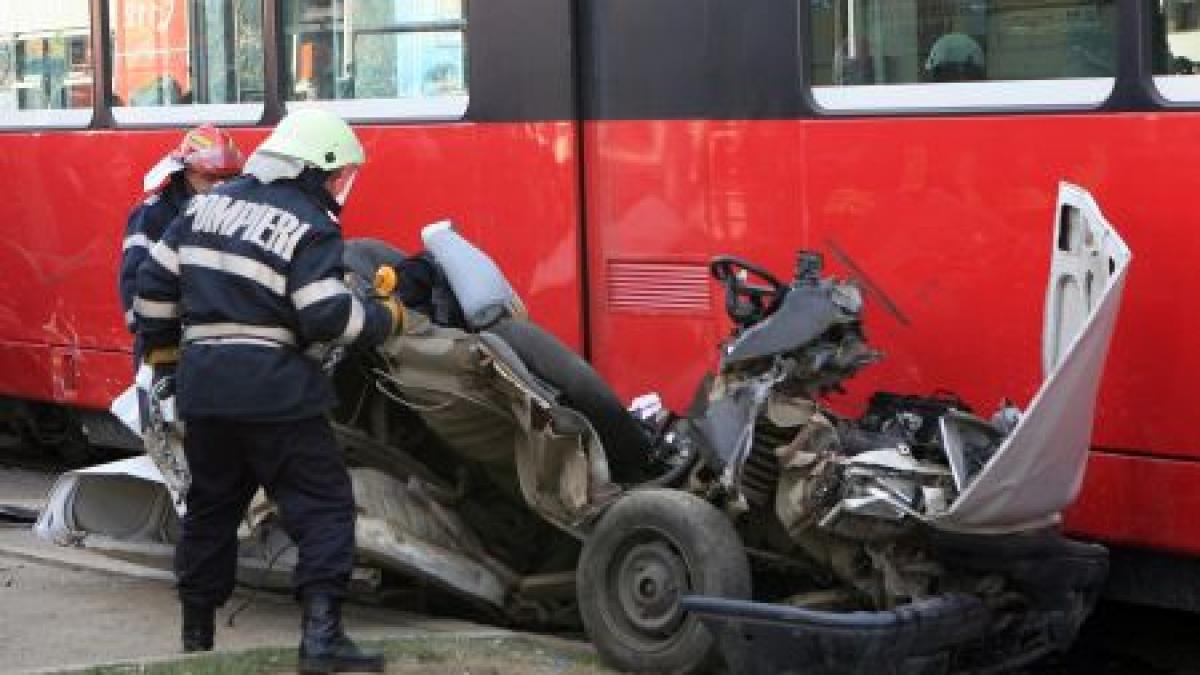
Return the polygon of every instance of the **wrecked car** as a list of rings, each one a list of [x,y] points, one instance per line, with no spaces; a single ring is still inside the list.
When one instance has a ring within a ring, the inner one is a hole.
[[[624,671],[696,673],[724,658],[733,672],[932,673],[1014,668],[1069,645],[1097,597],[1108,566],[1105,548],[1064,538],[1058,521],[1081,487],[1099,382],[1132,255],[1086,191],[1064,184],[1060,191],[1045,322],[1042,386],[1024,412],[1007,405],[985,420],[955,398],[877,393],[861,417],[841,417],[824,404],[825,396],[881,356],[867,341],[862,321],[863,297],[855,284],[824,276],[819,254],[803,251],[787,283],[749,261],[719,256],[710,265],[735,331],[720,347],[719,370],[700,384],[691,411],[676,415],[648,396],[628,410],[586,362],[528,319],[498,269],[449,256],[409,257],[379,242],[349,243],[346,266],[366,284],[381,266],[424,265],[429,285],[420,320],[370,354],[325,353],[340,395],[334,425],[347,453],[360,512],[356,528],[361,584],[376,590],[414,578],[466,599],[498,620],[535,628],[581,623],[606,663]],[[36,527],[44,537],[143,562],[169,561],[187,478],[167,400],[151,396],[148,456],[64,475]],[[296,553],[265,502],[253,505],[243,532],[240,579],[258,585],[283,586]]]

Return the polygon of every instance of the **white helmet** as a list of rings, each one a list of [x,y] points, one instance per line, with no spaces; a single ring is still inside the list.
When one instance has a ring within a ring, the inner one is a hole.
[[[365,152],[350,126],[336,114],[317,108],[303,108],[290,113],[281,121],[256,151],[301,160],[307,164],[323,170],[334,170],[349,165],[362,165],[365,160]]]
[[[344,167],[361,165],[365,160],[365,152],[350,126],[337,115],[318,108],[302,108],[286,115],[247,161],[243,172],[254,176],[264,183],[296,177],[308,166],[330,171]],[[348,184],[335,196],[343,203],[350,188]],[[352,184],[354,175],[349,175],[348,182]]]

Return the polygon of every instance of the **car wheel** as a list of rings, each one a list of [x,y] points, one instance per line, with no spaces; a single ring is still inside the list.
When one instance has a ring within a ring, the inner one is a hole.
[[[605,662],[619,670],[636,672],[701,673],[721,663],[716,638],[695,616],[689,615],[680,608],[680,598],[688,593],[746,600],[751,592],[749,565],[740,538],[727,518],[712,505],[688,493],[670,490],[637,490],[622,498],[607,511],[583,546],[577,576],[577,590],[581,615],[588,635]]]

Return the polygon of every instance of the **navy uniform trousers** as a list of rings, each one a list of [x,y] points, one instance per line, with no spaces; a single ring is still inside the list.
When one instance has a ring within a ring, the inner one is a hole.
[[[353,566],[355,508],[351,484],[342,453],[324,416],[280,423],[200,418],[187,420],[184,447],[192,479],[186,498],[187,506],[175,560],[181,599],[188,604],[210,607],[222,606],[234,589],[237,558],[237,529],[259,485],[278,506],[284,529],[298,546],[298,564],[294,573],[294,587],[299,598],[313,592],[343,597]]]

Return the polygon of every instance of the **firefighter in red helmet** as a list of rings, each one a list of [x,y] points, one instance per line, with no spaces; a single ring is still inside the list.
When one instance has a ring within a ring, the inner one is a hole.
[[[215,185],[240,173],[244,162],[243,156],[233,139],[225,132],[209,123],[187,130],[179,144],[148,171],[143,180],[145,196],[129,215],[123,244],[119,278],[119,291],[127,327],[136,334],[133,306],[137,271],[170,222],[179,214],[193,195],[205,193]],[[140,361],[142,348],[139,340],[135,340],[134,357]]]

